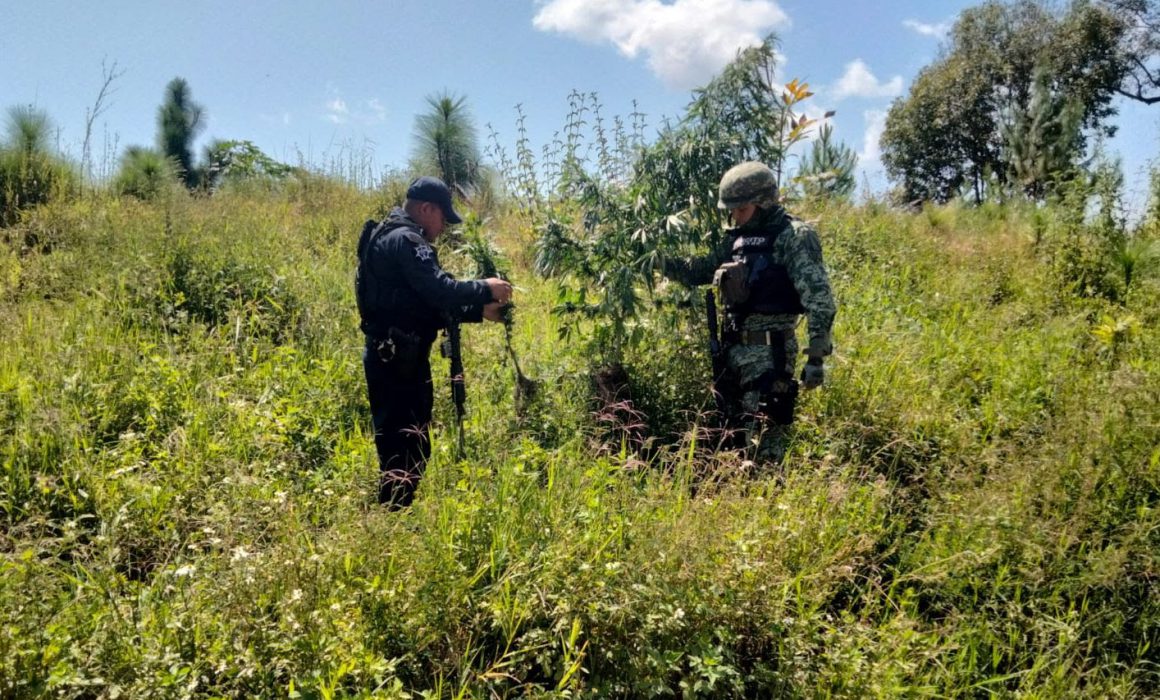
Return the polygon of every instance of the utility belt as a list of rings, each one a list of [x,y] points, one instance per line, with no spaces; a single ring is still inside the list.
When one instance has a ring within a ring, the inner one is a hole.
[[[781,330],[743,330],[739,332],[739,340],[741,344],[749,345],[784,346],[788,340],[793,336],[793,329],[783,329]]]
[[[379,337],[367,335],[368,346],[383,363],[391,365],[405,373],[411,373],[419,369],[424,359],[427,346],[418,334],[406,331],[393,326],[387,328],[384,337]]]
[[[776,330],[739,330],[739,340],[744,345],[769,347],[772,357],[773,368],[755,383],[762,396],[762,411],[773,425],[788,425],[792,423],[799,388],[798,383],[786,369],[788,359],[786,351],[787,342],[792,338],[794,331],[790,329]]]

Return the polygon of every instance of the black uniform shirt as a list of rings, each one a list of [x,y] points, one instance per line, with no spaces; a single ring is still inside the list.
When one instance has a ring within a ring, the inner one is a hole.
[[[458,281],[440,267],[437,252],[423,237],[421,228],[400,208],[396,208],[370,235],[365,253],[360,252],[360,278],[364,276],[364,308],[363,331],[373,337],[385,337],[386,329],[393,326],[410,333],[417,333],[425,342],[433,342],[438,330],[446,326],[446,315],[452,315],[463,321],[479,321],[482,317],[482,307],[493,300],[490,290],[484,282],[476,280]]]

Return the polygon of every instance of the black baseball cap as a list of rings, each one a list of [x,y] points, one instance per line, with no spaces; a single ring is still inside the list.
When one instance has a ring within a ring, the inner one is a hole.
[[[451,224],[461,224],[462,218],[453,210],[451,193],[447,185],[439,178],[428,176],[423,176],[414,180],[409,186],[405,197],[410,200],[434,203],[440,206],[447,222]]]

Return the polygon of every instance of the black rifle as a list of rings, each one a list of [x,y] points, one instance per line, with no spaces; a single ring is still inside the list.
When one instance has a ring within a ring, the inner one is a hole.
[[[463,421],[465,413],[466,394],[461,349],[460,329],[458,319],[448,315],[444,341],[441,346],[442,355],[450,360],[450,381],[452,398],[455,408],[457,428],[457,459],[462,459],[464,455],[464,434]]]
[[[721,342],[719,331],[718,314],[713,289],[708,289],[705,293],[706,308],[709,336],[709,346],[712,365],[712,389],[718,410],[723,421],[726,417],[728,402],[725,394],[728,371],[724,347]]]

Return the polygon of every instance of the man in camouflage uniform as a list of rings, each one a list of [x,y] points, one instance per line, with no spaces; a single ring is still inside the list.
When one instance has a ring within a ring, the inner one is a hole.
[[[735,225],[715,251],[690,260],[670,259],[663,264],[664,275],[690,286],[715,282],[727,315],[722,334],[729,375],[723,383],[737,387],[733,396],[726,392],[728,420],[732,426],[743,427],[750,446],[756,446],[755,457],[761,461],[781,462],[786,450],[799,386],[794,376],[799,345],[794,333],[801,314],[807,316],[809,341],[803,353],[808,358],[801,374],[801,385],[810,390],[823,384],[825,357],[832,353],[831,331],[836,308],[817,233],[810,225],[789,215],[778,203],[778,189],[775,175],[764,163],[746,162],[729,169],[720,180],[718,207],[728,211]]]

